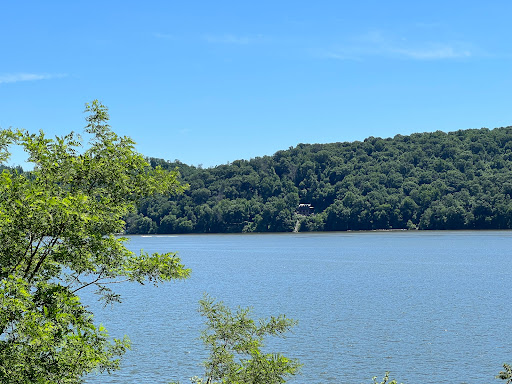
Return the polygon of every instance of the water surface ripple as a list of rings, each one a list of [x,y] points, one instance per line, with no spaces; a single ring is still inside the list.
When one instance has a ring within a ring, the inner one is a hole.
[[[299,359],[304,365],[301,375],[291,380],[292,384],[336,383],[359,384],[371,382],[371,377],[391,370],[391,376],[410,384],[469,383],[476,384],[500,382],[494,378],[504,362],[512,362],[512,308],[510,304],[512,231],[469,232],[446,232],[367,232],[227,235],[133,236],[129,245],[130,249],[152,252],[178,251],[183,261],[193,272],[190,280],[170,283],[157,288],[150,285],[124,284],[116,288],[124,297],[123,303],[103,309],[92,293],[83,293],[83,299],[95,313],[96,322],[104,324],[113,336],[129,335],[134,348],[124,357],[122,370],[110,375],[88,375],[87,384],[132,383],[164,384],[174,379],[186,383],[189,377],[202,374],[201,362],[206,356],[198,337],[203,322],[197,311],[197,303],[205,291],[231,306],[253,306],[255,315],[262,317],[281,313],[298,320],[299,324],[286,339],[270,342],[271,349]]]

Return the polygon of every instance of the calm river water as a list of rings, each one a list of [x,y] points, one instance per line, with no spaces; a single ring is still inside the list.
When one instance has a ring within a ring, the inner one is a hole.
[[[133,348],[124,357],[122,370],[110,375],[88,375],[87,384],[122,383],[163,384],[175,379],[187,384],[189,377],[202,374],[201,362],[206,353],[198,337],[203,323],[197,311],[198,302],[206,292],[232,306],[252,306],[257,318],[284,313],[300,322],[287,339],[269,342],[272,350],[297,358],[304,364],[301,374],[288,382],[296,384],[336,383],[369,384],[373,375],[381,377],[385,371],[391,371],[391,376],[408,384],[471,383],[500,383],[494,377],[506,362],[512,363],[512,307],[511,303],[512,249],[512,231],[417,232],[360,232],[293,234],[130,236],[130,249],[152,252],[178,251],[183,262],[192,269],[192,277],[186,281],[169,283],[157,288],[150,285],[124,284],[117,288],[124,298],[123,303],[103,309],[93,294],[85,293],[83,299],[95,313],[96,322],[104,324],[113,336],[129,335]]]

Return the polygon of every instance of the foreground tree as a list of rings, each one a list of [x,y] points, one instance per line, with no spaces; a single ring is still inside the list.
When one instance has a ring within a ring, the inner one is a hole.
[[[190,380],[196,384],[212,384],[216,383],[231,384],[278,384],[285,383],[287,378],[297,373],[302,365],[295,359],[291,359],[279,354],[263,352],[264,340],[266,336],[281,336],[297,323],[281,314],[277,317],[271,317],[267,320],[261,319],[257,322],[250,318],[250,308],[240,308],[234,313],[221,302],[217,301],[206,295],[200,302],[200,312],[206,319],[206,328],[202,333],[201,338],[210,352],[209,358],[204,362],[205,374],[203,378],[195,377]]]
[[[398,384],[398,382],[394,379],[390,381],[389,376],[389,372],[386,372],[381,382],[379,383],[378,379],[377,381],[377,376],[374,376],[373,379],[373,383],[371,384]]]
[[[34,164],[34,170],[26,173],[4,169],[0,176],[0,383],[80,383],[85,374],[94,370],[111,372],[119,367],[119,358],[129,346],[128,340],[110,340],[105,329],[94,325],[92,315],[80,302],[78,292],[87,287],[94,288],[106,302],[120,301],[120,297],[109,288],[110,284],[126,280],[142,283],[149,281],[155,284],[172,279],[186,278],[189,273],[174,253],[159,254],[133,253],[124,246],[127,239],[115,236],[124,230],[123,218],[141,198],[154,195],[180,193],[184,188],[177,182],[177,173],[150,167],[143,157],[134,150],[134,141],[111,132],[107,108],[95,101],[85,107],[88,114],[85,132],[90,138],[88,149],[81,149],[81,138],[73,133],[66,136],[49,139],[43,133],[33,134],[20,130],[0,130],[0,162],[7,159],[9,145],[16,144],[22,146],[29,156],[28,161]]]
[[[508,384],[512,383],[512,366],[509,364],[504,364],[503,366],[504,370],[499,372],[499,374],[495,377],[502,380],[506,380],[506,384]]]

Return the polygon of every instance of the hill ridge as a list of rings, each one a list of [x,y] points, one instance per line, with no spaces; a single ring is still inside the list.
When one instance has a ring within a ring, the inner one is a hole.
[[[272,232],[293,231],[299,218],[301,231],[339,230],[410,229],[508,229],[512,227],[512,126],[492,129],[484,128],[444,132],[440,131],[397,135],[391,138],[369,137],[362,141],[310,144],[301,143],[271,155],[233,162],[205,169],[160,159],[150,158],[151,165],[180,169],[183,181],[190,184],[190,188],[185,194],[168,199],[161,197],[145,201],[136,212],[127,217],[127,233],[185,233]],[[298,217],[295,211],[299,203],[312,204],[315,208],[315,215]]]

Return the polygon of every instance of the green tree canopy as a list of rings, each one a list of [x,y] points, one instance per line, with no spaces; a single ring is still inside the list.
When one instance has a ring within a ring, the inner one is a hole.
[[[172,169],[178,164],[184,182],[190,183],[191,189],[183,194],[165,199],[150,198],[138,207],[140,212],[131,214],[127,217],[129,233],[230,232],[292,232],[299,221],[301,231],[324,230],[424,229],[511,229],[512,224],[512,126],[493,129],[475,129],[446,133],[442,132],[422,133],[383,139],[370,137],[362,141],[321,144],[301,144],[268,156],[234,162],[206,169],[151,158],[150,164]],[[296,210],[299,203],[313,204],[315,216],[297,216]]]
[[[127,239],[115,236],[124,230],[124,218],[141,198],[150,196],[176,194],[185,189],[177,180],[178,173],[151,166],[134,148],[134,143],[130,138],[117,136],[110,128],[107,108],[97,101],[86,106],[87,118],[86,135],[90,137],[89,146],[83,149],[81,137],[73,133],[61,137],[49,138],[42,132],[35,134],[20,130],[0,130],[0,160],[7,160],[9,146],[15,144],[23,147],[34,166],[32,171],[24,173],[11,169],[4,169],[0,176],[0,383],[81,383],[83,375],[94,370],[109,371],[119,368],[119,358],[129,345],[127,340],[110,340],[105,329],[94,326],[92,314],[80,303],[78,292],[85,288],[94,288],[106,302],[120,301],[119,296],[110,288],[112,283],[127,281],[160,283],[172,279],[186,278],[189,272],[174,253],[159,254],[133,253],[125,247]]]
[[[201,339],[209,350],[209,358],[204,362],[205,374],[203,378],[198,377],[190,378],[194,384],[213,384],[217,383],[230,384],[281,384],[286,382],[287,378],[298,373],[301,366],[298,360],[288,358],[278,353],[267,353],[263,351],[264,339],[269,336],[281,336],[297,323],[283,315],[256,321],[250,317],[251,308],[239,308],[234,312],[223,303],[215,300],[206,294],[200,302],[200,312],[206,319],[206,327],[201,335]]]

